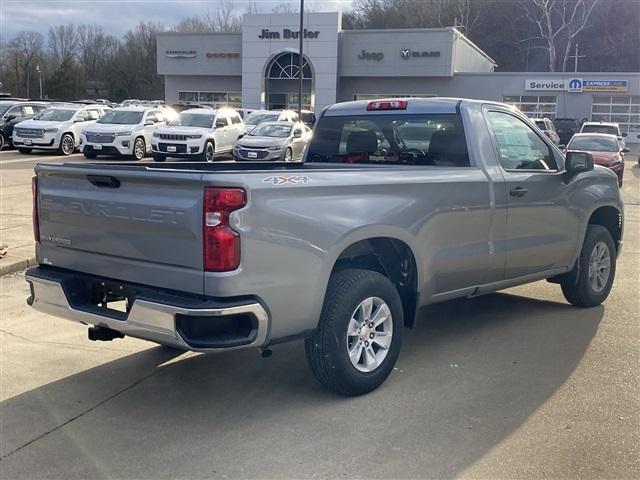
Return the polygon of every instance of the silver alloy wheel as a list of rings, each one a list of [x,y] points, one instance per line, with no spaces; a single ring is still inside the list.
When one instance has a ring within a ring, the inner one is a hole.
[[[63,136],[62,141],[62,150],[63,154],[68,155],[72,154],[75,147],[74,141],[73,138],[69,135],[67,134]]]
[[[589,267],[589,280],[592,290],[597,293],[602,292],[606,286],[610,275],[611,265],[611,256],[609,248],[605,242],[599,241],[594,247],[590,256]]]
[[[346,346],[348,355],[352,365],[361,372],[371,372],[380,366],[386,357],[392,342],[393,330],[393,323],[391,311],[385,301],[378,297],[369,297],[361,302],[356,308],[351,317],[347,329],[347,339]]]
[[[205,151],[205,158],[207,162],[212,162],[214,161],[215,153],[214,149],[213,144],[209,142],[209,143],[206,144]]]
[[[134,144],[134,155],[137,160],[141,160],[143,159],[146,152],[145,151],[145,147],[144,142],[141,138],[137,138]]]
[[[292,150],[289,148],[287,148],[285,152],[284,162],[292,162]]]

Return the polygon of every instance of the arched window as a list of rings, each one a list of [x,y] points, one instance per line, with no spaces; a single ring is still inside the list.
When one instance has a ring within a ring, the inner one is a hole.
[[[284,52],[273,59],[266,72],[266,79],[299,79],[299,53]],[[303,79],[311,79],[312,77],[310,66],[306,58],[303,58]]]

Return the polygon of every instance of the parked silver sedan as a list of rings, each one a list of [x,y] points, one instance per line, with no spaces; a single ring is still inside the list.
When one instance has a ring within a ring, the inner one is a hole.
[[[287,162],[301,161],[305,147],[313,135],[311,129],[302,123],[282,122],[266,122],[258,125],[248,134],[238,139],[233,150],[234,158],[241,161],[275,161],[279,160]]]

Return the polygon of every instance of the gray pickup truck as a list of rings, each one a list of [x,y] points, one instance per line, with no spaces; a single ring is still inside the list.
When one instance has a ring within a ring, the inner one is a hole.
[[[319,118],[303,163],[39,164],[34,179],[34,225],[38,265],[25,273],[32,291],[28,303],[40,311],[89,325],[90,340],[109,340],[127,335],[187,350],[207,352],[256,346],[267,356],[276,343],[304,338],[308,362],[318,381],[342,395],[357,395],[373,390],[387,378],[399,354],[403,327],[412,327],[421,306],[461,297],[471,297],[542,279],[559,284],[568,302],[580,307],[592,307],[604,301],[611,290],[623,234],[623,208],[615,175],[581,151],[563,154],[526,117],[507,105],[480,101],[440,98],[346,102],[326,108]]]

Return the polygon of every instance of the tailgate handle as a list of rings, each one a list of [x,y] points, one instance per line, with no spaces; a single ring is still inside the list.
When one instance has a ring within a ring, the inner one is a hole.
[[[91,175],[87,175],[87,178],[94,186],[106,188],[120,188],[120,180],[112,176]]]

